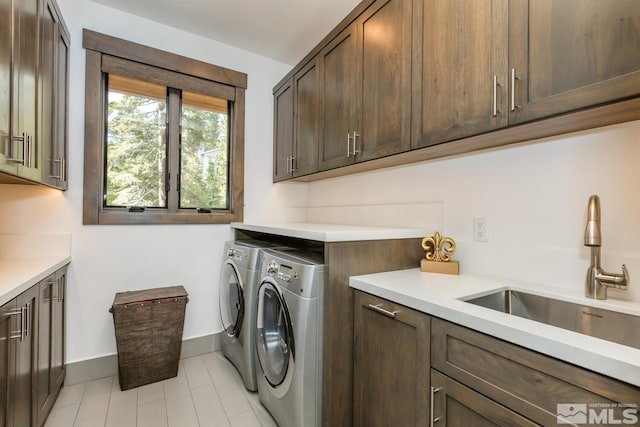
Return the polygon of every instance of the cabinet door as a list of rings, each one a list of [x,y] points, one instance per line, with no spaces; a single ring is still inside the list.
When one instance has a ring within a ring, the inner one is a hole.
[[[514,73],[514,106],[509,118],[510,125],[613,101],[640,94],[640,3],[636,0],[510,0],[509,46],[509,67]]]
[[[539,425],[496,403],[482,395],[449,378],[435,370],[431,370],[431,380],[433,412],[432,416],[435,425],[450,426],[471,426],[475,427],[508,426],[537,426]]]
[[[40,41],[39,45],[40,51],[38,83],[38,141],[42,151],[42,182],[51,185],[57,185],[59,165],[56,151],[55,106],[55,93],[54,93],[56,74],[57,25],[53,6],[49,1],[44,1],[40,19]]]
[[[411,33],[413,0],[378,0],[365,11],[356,21],[357,59],[357,103],[358,121],[355,129],[359,135],[356,139],[357,161],[363,161],[393,154],[408,150],[410,146],[411,72]]]
[[[0,307],[0,427],[7,427],[13,425],[13,412],[14,396],[13,389],[14,385],[15,367],[15,332],[18,328],[20,317],[17,310],[16,299]]]
[[[53,388],[50,381],[51,357],[51,338],[53,293],[56,282],[54,274],[43,280],[39,285],[38,318],[38,343],[36,375],[36,401],[38,417],[38,425],[42,425],[48,411],[52,405],[51,397]]]
[[[37,112],[36,101],[38,50],[38,0],[14,0],[14,6],[13,83],[12,89],[13,109],[12,107],[13,138],[20,143],[14,145],[17,157],[24,160],[18,166],[17,174],[22,177],[39,182],[41,175],[39,166],[40,158],[36,133],[36,122]]]
[[[412,111],[412,148],[419,148],[487,132],[507,126],[508,112],[507,105],[508,83],[507,65],[508,43],[508,0],[431,0],[422,2],[415,14],[414,41],[414,95]]]
[[[354,303],[354,328],[355,344],[354,367],[354,425],[366,427],[377,426],[424,426],[429,415],[429,401],[430,331],[430,320],[427,315],[361,292],[356,292]]]
[[[11,112],[11,72],[12,50],[12,0],[0,0],[0,171],[16,175],[17,171],[17,163],[11,160],[14,155],[14,151],[12,142],[10,125],[11,121],[10,110]]]
[[[50,339],[51,359],[51,376],[50,383],[53,387],[53,391],[54,401],[62,386],[65,376],[65,362],[66,358],[65,354],[66,306],[66,267],[56,273],[56,281],[52,288],[52,298]]]
[[[321,87],[321,97],[322,101],[319,156],[319,170],[326,170],[353,163],[355,159],[351,138],[356,130],[356,42],[355,25],[350,25],[328,44],[320,53]]]
[[[16,358],[14,416],[14,426],[30,426],[35,425],[35,406],[33,402],[35,377],[34,379],[36,357],[34,353],[37,348],[38,301],[39,287],[34,285],[31,289],[21,294],[17,299],[18,308],[24,308],[25,317],[23,326],[24,330],[24,334],[23,338],[16,341]]]
[[[290,178],[291,174],[290,170],[293,142],[293,126],[294,120],[293,99],[293,85],[291,79],[286,84],[279,89],[274,95],[274,148],[273,181],[275,182]]]
[[[55,140],[54,161],[58,168],[54,173],[57,178],[56,186],[61,189],[66,190],[68,186],[68,115],[69,61],[70,36],[58,10],[58,21],[57,26],[58,30],[56,65],[57,71],[56,75],[55,98],[57,103],[54,107],[55,111],[54,118],[56,134]]]
[[[294,76],[294,106],[295,122],[294,131],[293,176],[301,176],[318,171],[319,120],[320,116],[320,75],[317,57],[308,64]]]

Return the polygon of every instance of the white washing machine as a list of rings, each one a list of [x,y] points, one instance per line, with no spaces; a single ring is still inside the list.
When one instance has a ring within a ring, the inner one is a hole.
[[[260,283],[258,290],[258,300],[256,324],[257,378],[259,399],[280,427],[317,427],[321,426],[322,396],[322,351],[323,299],[325,272],[322,256],[316,254],[266,249],[261,252]]]
[[[258,272],[260,257],[260,247],[257,243],[228,241],[225,245],[219,287],[219,300],[221,319],[224,330],[222,336],[222,352],[238,370],[242,377],[246,388],[252,391],[257,390],[256,376],[255,345],[255,325],[257,302]]]

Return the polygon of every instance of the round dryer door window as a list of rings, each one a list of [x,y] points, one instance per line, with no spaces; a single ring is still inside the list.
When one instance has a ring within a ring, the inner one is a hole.
[[[243,320],[245,307],[243,289],[236,267],[228,261],[223,264],[220,285],[220,304],[221,318],[223,326],[227,335],[231,337],[236,337],[239,335]]]
[[[280,385],[285,379],[289,365],[293,363],[294,351],[294,342],[290,317],[285,302],[275,284],[265,281],[260,286],[258,298],[258,306],[256,340],[257,352],[260,365],[268,382],[274,387]]]

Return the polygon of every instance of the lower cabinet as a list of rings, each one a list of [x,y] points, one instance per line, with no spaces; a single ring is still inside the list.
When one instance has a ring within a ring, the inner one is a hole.
[[[492,426],[537,426],[538,424],[532,422],[477,392],[446,376],[432,369],[431,374],[431,398],[433,411],[431,415],[432,419],[429,425],[448,426],[471,426],[475,427]]]
[[[635,406],[640,402],[640,388],[467,328],[358,291],[354,291],[355,366],[354,373],[354,426],[420,425],[441,426],[526,426],[586,423],[575,417],[585,418],[593,424],[637,424],[639,415]]]
[[[65,270],[62,269],[42,281],[39,285],[39,325],[36,379],[37,383],[36,405],[37,417],[37,425],[42,426],[51,410],[63,383],[65,371],[64,362],[64,342],[65,316],[64,305],[66,277]]]
[[[64,290],[65,268],[30,288],[11,301],[0,307],[0,427],[31,427],[44,425],[46,417],[51,409],[64,380]],[[50,292],[42,292],[49,282]],[[50,395],[41,400],[44,394]]]
[[[424,425],[429,415],[429,362],[430,346],[429,338],[430,319],[427,315],[361,292],[356,292],[354,302],[354,334],[355,338],[354,371],[354,425],[363,427],[384,426],[415,426]]]

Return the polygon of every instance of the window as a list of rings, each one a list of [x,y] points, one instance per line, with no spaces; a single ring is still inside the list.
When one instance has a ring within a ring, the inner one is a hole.
[[[244,107],[245,74],[85,30],[84,43],[87,57],[85,113],[85,170],[83,224],[164,224],[187,223],[225,223],[242,220]]]

